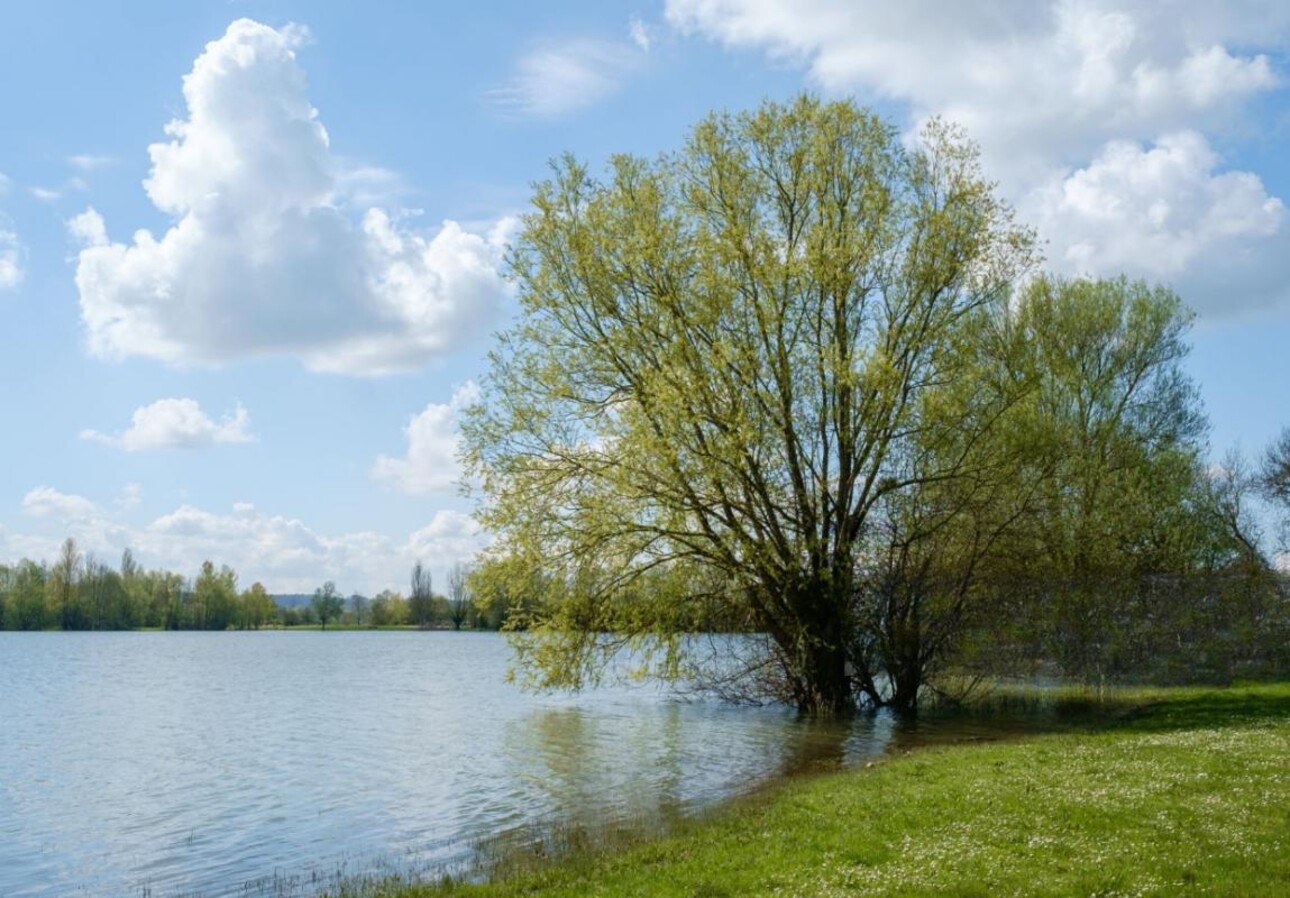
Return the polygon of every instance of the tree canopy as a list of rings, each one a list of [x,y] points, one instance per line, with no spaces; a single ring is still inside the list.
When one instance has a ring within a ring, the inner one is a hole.
[[[741,114],[715,113],[696,125],[681,150],[652,159],[615,155],[603,177],[566,155],[536,191],[510,259],[522,313],[493,351],[481,398],[463,425],[467,463],[480,484],[480,518],[499,537],[477,576],[480,592],[522,599],[509,618],[530,683],[573,687],[596,677],[630,644],[639,670],[670,677],[695,671],[694,630],[726,627],[763,634],[757,650],[717,658],[727,677],[815,713],[845,712],[857,700],[914,708],[919,690],[1000,578],[1044,574],[1061,586],[1042,600],[1078,620],[1098,617],[1078,583],[1106,570],[1160,573],[1186,510],[1204,494],[1203,421],[1195,389],[1180,368],[1190,316],[1171,291],[1126,281],[1069,281],[1038,276],[1035,241],[981,173],[975,146],[956,128],[933,120],[911,146],[890,125],[852,103],[803,98]]]
[[[802,98],[790,105],[767,104],[750,115],[715,114],[696,126],[682,152],[652,161],[617,155],[604,182],[571,157],[558,162],[553,179],[539,186],[512,260],[524,314],[494,353],[484,403],[465,427],[471,458],[487,492],[484,521],[501,535],[501,550],[547,572],[563,599],[549,604],[542,645],[559,651],[534,655],[547,682],[575,681],[595,664],[600,630],[668,635],[706,598],[734,604],[772,638],[787,690],[804,709],[837,711],[853,703],[846,647],[859,541],[883,497],[949,475],[963,458],[950,449],[916,470],[895,464],[919,443],[944,447],[989,424],[992,412],[945,398],[973,382],[978,362],[966,339],[1003,311],[1013,283],[1034,263],[1032,239],[981,175],[975,148],[955,129],[934,121],[910,149],[888,123],[853,105]],[[615,601],[644,575],[665,569],[685,572],[669,581],[681,594],[649,611]]]

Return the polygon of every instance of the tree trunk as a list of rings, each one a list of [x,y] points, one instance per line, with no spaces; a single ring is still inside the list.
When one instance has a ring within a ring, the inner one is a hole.
[[[841,645],[821,645],[808,652],[797,697],[798,708],[804,713],[817,717],[842,717],[854,714],[857,709],[855,697],[848,669],[845,651]]]
[[[910,597],[904,614],[894,617],[890,639],[892,652],[888,668],[891,692],[887,705],[895,713],[902,716],[913,716],[917,713],[918,697],[923,678],[922,657],[921,606],[922,596],[914,592]]]
[[[799,593],[798,601],[803,627],[801,635],[803,646],[799,649],[800,669],[796,672],[795,699],[800,711],[811,716],[824,717],[848,716],[855,713],[857,708],[847,653],[847,634],[844,622],[845,598],[827,584],[816,581],[809,584]]]

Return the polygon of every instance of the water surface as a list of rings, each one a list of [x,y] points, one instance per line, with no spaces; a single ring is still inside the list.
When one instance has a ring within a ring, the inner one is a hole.
[[[846,730],[806,725],[787,709],[734,707],[705,701],[680,702],[653,687],[608,687],[576,695],[532,695],[505,683],[510,650],[497,634],[393,632],[232,632],[228,633],[0,633],[0,897],[309,894],[337,877],[424,870],[465,860],[480,840],[553,822],[587,827],[676,818],[798,770],[844,762],[883,750],[894,726],[885,718],[862,720]]]

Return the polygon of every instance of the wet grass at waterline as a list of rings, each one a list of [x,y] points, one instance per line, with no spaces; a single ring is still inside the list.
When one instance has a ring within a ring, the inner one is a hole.
[[[708,818],[682,824],[656,839],[631,834],[572,841],[559,860],[499,867],[490,882],[377,888],[375,894],[408,898],[513,896],[976,895],[1290,895],[1290,683],[1215,689],[1141,690],[1068,697],[1089,712],[1066,729],[1017,740],[934,746],[889,757],[860,769],[790,781],[782,787],[735,803]],[[989,700],[1002,705],[1027,699],[1004,691]]]

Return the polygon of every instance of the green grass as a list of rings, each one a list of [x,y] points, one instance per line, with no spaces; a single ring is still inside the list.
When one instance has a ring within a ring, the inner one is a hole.
[[[615,847],[578,851],[561,860],[518,867],[488,883],[391,888],[385,894],[410,898],[518,896],[647,896],[1022,895],[1290,895],[1290,684],[1230,688],[1119,692],[1097,704],[1100,712],[1071,730],[1005,742],[925,748],[860,769],[792,782],[656,839],[635,838]]]

